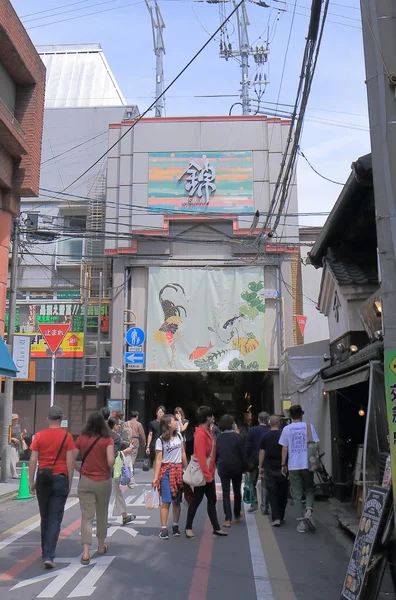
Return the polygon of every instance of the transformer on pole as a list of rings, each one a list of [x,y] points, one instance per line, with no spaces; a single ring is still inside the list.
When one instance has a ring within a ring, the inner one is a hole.
[[[165,109],[165,97],[160,97],[164,90],[164,81],[163,58],[165,51],[165,47],[163,35],[163,31],[166,26],[157,0],[145,0],[150,15],[152,26],[154,53],[156,57],[156,88],[155,92],[157,100],[155,107],[155,117],[162,117]]]

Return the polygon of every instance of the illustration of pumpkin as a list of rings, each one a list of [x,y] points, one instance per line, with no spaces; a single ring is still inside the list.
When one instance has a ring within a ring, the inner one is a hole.
[[[245,356],[259,347],[260,343],[253,333],[248,333],[246,338],[243,336],[232,339],[232,348],[237,349]]]

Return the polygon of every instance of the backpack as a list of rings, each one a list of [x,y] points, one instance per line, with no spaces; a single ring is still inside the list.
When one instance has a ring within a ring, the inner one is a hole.
[[[129,444],[131,443],[132,437],[132,430],[129,424],[129,422],[125,422],[123,426],[121,435],[123,441],[128,443]]]

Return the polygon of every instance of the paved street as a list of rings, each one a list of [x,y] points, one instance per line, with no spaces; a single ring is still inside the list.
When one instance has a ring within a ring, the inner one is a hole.
[[[153,600],[166,590],[171,591],[173,600],[216,600],[220,597],[235,600],[242,598],[264,600],[333,600],[338,597],[348,558],[350,541],[333,526],[335,521],[326,502],[317,504],[318,531],[316,535],[296,533],[293,515],[293,507],[289,506],[286,525],[277,531],[270,527],[268,517],[246,514],[246,521],[233,526],[227,539],[214,539],[202,505],[198,514],[195,529],[198,538],[192,541],[183,538],[162,541],[158,540],[159,510],[146,510],[143,501],[143,490],[149,486],[151,473],[140,473],[137,488],[123,492],[131,511],[138,516],[132,526],[120,527],[120,519],[115,518],[109,530],[109,554],[103,557],[94,556],[89,568],[80,565],[79,529],[80,513],[74,487],[66,509],[56,560],[57,568],[53,571],[44,571],[40,560],[39,537],[39,520],[36,501],[6,501],[0,504],[0,588],[8,593],[9,600],[25,600],[29,598],[68,598],[91,597],[101,600],[107,598],[110,590],[112,600],[124,600],[126,592],[142,600]],[[219,516],[223,517],[220,502],[218,502]]]

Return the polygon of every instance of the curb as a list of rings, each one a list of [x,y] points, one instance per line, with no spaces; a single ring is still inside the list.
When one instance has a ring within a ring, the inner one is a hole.
[[[18,491],[17,489],[12,491],[4,493],[5,494],[0,494],[0,505],[8,500],[12,499],[18,495]]]

